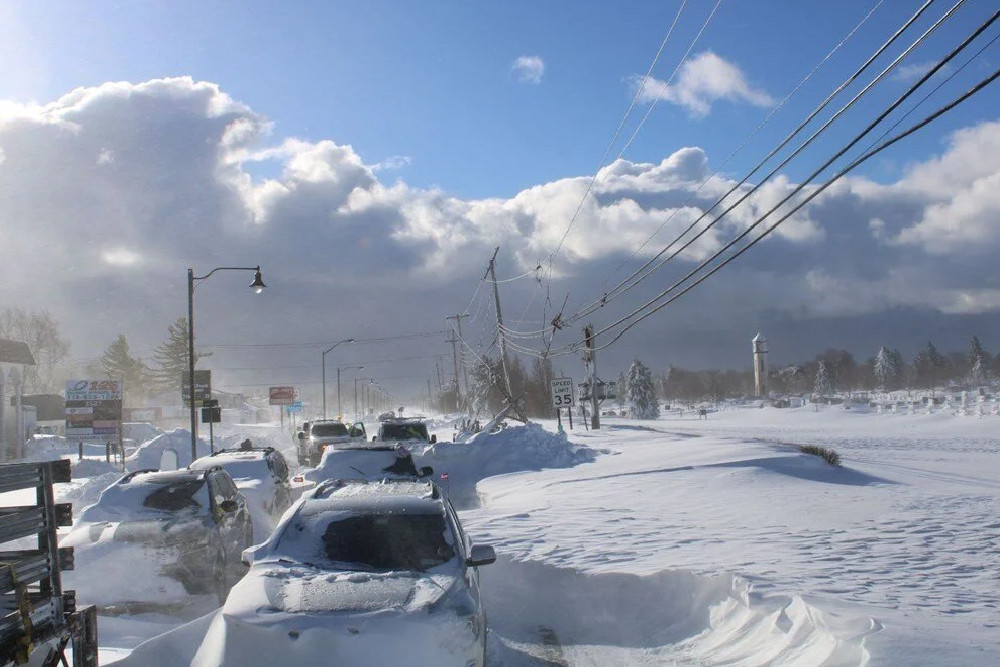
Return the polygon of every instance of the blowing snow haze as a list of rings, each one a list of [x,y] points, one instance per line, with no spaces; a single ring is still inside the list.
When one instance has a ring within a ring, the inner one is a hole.
[[[785,97],[868,14],[872,3],[858,1],[806,7],[774,2],[723,4],[682,62],[711,8],[699,6],[682,15],[655,68],[643,76],[675,13],[674,6],[585,7],[563,2],[496,7],[413,4],[205,7],[198,3],[64,5],[5,2],[0,18],[0,305],[51,312],[70,341],[72,359],[96,359],[120,332],[144,358],[186,310],[186,269],[202,274],[217,266],[261,266],[268,289],[256,297],[247,290],[252,274],[219,274],[195,292],[196,335],[219,388],[241,391],[274,383],[318,388],[320,350],[338,340],[429,334],[385,345],[347,344],[328,356],[328,372],[355,363],[399,392],[422,389],[438,354],[449,371],[451,347],[443,343],[447,317],[480,306],[491,285],[479,283],[496,246],[498,278],[524,277],[499,285],[508,327],[530,332],[545,328],[566,302],[566,315],[593,301],[653,256],[730,189],[914,11],[891,2],[877,8],[850,39],[784,104]],[[656,367],[749,367],[749,340],[758,329],[767,332],[774,362],[802,360],[827,347],[846,348],[863,360],[885,343],[910,355],[930,338],[943,350],[963,349],[974,333],[994,352],[1000,343],[1000,279],[994,267],[1000,246],[1000,100],[994,85],[829,188],[759,245],[677,302],[634,328],[602,356],[604,368],[620,368],[637,355]],[[587,318],[604,327],[637,307],[708,258],[778,202],[983,20],[983,3],[968,3],[823,137],[648,280]],[[994,44],[971,57],[996,34],[995,26],[929,83],[941,86],[898,126],[901,131],[992,73],[1000,52]],[[488,347],[494,332],[475,321],[465,333],[472,347]],[[600,158],[633,97],[636,105],[602,165]],[[556,347],[578,340],[582,320],[555,336]],[[846,154],[854,158],[885,130],[886,124]],[[557,361],[565,372],[580,372],[576,354]],[[895,122],[927,93],[922,89],[888,121]],[[772,112],[774,117],[733,157],[732,153]],[[761,181],[763,170],[738,189],[726,203]],[[922,17],[915,27],[925,31],[937,17]],[[880,72],[903,46],[878,61]]]

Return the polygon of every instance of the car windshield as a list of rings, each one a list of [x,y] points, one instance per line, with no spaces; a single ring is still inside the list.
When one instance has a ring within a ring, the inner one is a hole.
[[[158,484],[148,493],[142,503],[144,507],[157,510],[174,511],[201,507],[202,504],[197,496],[199,491],[204,487],[205,483],[204,479],[197,479],[183,481]]]
[[[455,557],[454,541],[443,516],[439,514],[415,513],[375,514],[339,514],[331,521],[328,514],[299,518],[287,527],[279,545],[279,552],[327,569],[340,569],[370,571],[413,571],[424,572],[448,563]]]
[[[341,423],[330,423],[326,424],[313,424],[310,432],[312,436],[319,437],[344,436],[348,435],[348,430],[345,424]]]
[[[427,427],[423,424],[397,424],[387,423],[382,425],[383,440],[428,440]]]

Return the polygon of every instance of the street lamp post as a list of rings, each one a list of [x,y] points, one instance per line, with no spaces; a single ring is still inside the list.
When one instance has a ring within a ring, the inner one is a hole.
[[[254,281],[249,285],[257,294],[261,293],[266,286],[262,279],[260,265],[253,267],[216,267],[203,276],[194,276],[193,269],[189,268],[187,272],[188,302],[188,370],[189,376],[188,380],[190,415],[191,447],[191,457],[193,462],[197,457],[197,417],[194,386],[195,386],[194,375],[195,362],[194,349],[193,300],[196,281],[204,281],[218,271],[226,270],[255,271]]]
[[[359,420],[358,403],[358,386],[357,384],[359,380],[367,380],[371,381],[373,378],[354,378],[354,404],[355,420]],[[362,385],[362,393],[364,390],[364,385]],[[363,401],[363,395],[362,397],[362,403]]]
[[[338,409],[338,418],[342,418],[343,414],[341,400],[341,371],[346,370],[360,370],[364,368],[363,366],[348,366],[344,367],[338,367],[337,372],[337,387]]]
[[[339,345],[343,343],[350,343],[355,342],[353,338],[338,341],[323,352],[321,357],[322,361],[322,391],[323,419],[327,418],[326,386],[325,367],[325,355],[331,351]],[[339,402],[339,374],[338,376],[338,404]],[[338,406],[338,413],[339,411],[339,404]]]

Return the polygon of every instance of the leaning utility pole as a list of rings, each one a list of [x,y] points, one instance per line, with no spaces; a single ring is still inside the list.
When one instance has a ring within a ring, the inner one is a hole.
[[[446,320],[456,320],[456,324],[458,341],[461,345],[464,345],[464,340],[462,332],[461,323],[462,318],[470,317],[469,313],[446,317]],[[469,382],[465,360],[464,351],[459,358],[459,363],[461,368],[463,383],[464,381],[465,392],[469,392]]]
[[[499,250],[499,245],[495,251],[493,256],[489,262],[487,273],[490,277],[492,282],[495,300],[496,316],[498,324],[498,335],[501,351],[501,363],[508,396],[513,397],[507,365],[506,340],[505,334],[503,328],[502,316],[498,290],[498,285],[495,272],[495,260]]]
[[[596,430],[600,429],[600,423],[599,406],[597,390],[596,352],[594,334],[594,328],[592,324],[584,327],[584,341],[585,345],[584,360],[590,365],[590,384],[591,420],[591,429]]]

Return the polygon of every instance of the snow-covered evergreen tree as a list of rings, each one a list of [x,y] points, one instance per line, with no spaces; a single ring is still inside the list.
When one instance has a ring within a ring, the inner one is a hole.
[[[973,336],[970,342],[970,347],[969,362],[970,366],[969,379],[971,383],[976,384],[982,383],[986,378],[986,354],[981,345],[977,336]]]
[[[873,368],[873,372],[880,388],[884,390],[895,388],[897,380],[902,373],[901,358],[896,351],[895,353],[884,346],[881,346],[875,358],[875,362]]]
[[[822,396],[832,393],[833,387],[831,377],[825,361],[819,360],[814,385],[814,394]]]
[[[131,356],[129,345],[124,335],[120,334],[116,339],[106,350],[100,361],[101,367],[109,378],[120,380],[124,382],[126,402],[131,403],[147,393],[149,378],[149,370],[141,359]]]
[[[627,374],[626,385],[627,398],[631,409],[632,416],[641,419],[657,419],[660,415],[659,403],[650,371],[640,360],[636,359],[630,366]]]

